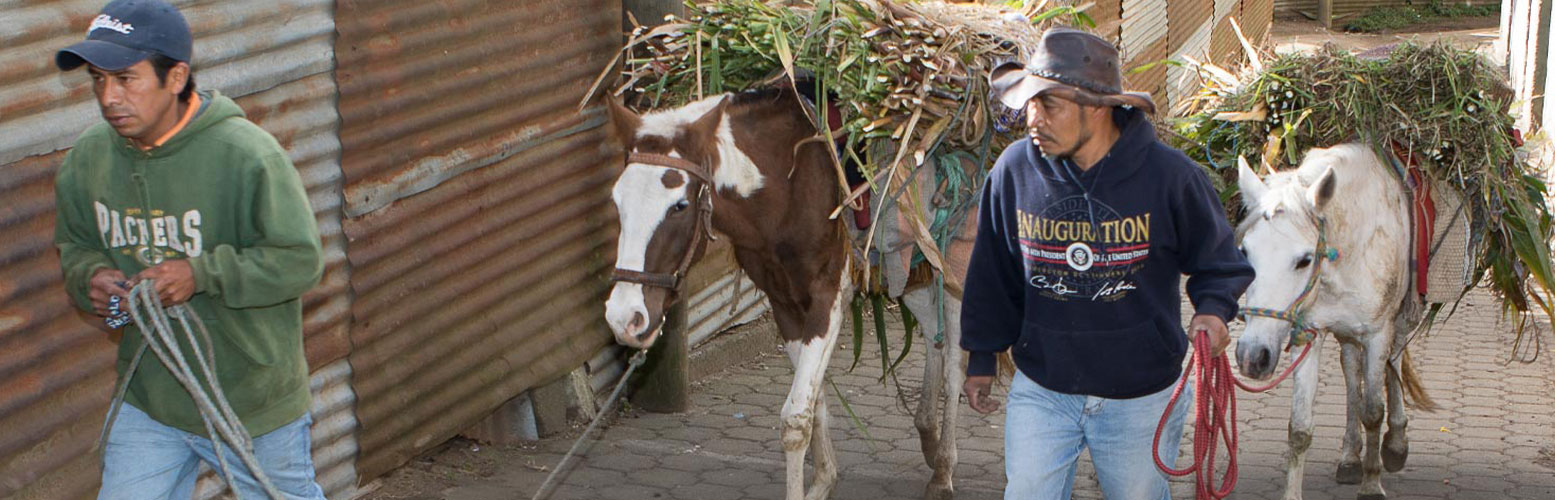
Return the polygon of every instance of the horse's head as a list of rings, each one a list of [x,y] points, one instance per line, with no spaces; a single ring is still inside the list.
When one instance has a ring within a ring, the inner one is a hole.
[[[713,172],[718,160],[718,131],[725,115],[726,99],[718,96],[675,109],[638,116],[611,98],[609,106],[611,119],[627,154],[626,165],[613,187],[612,196],[618,212],[620,229],[613,289],[606,304],[605,317],[619,343],[634,348],[647,348],[656,340],[667,308],[675,301],[689,267],[701,253],[711,235]]]
[[[1261,179],[1243,161],[1239,161],[1238,183],[1246,210],[1246,217],[1239,229],[1242,248],[1256,272],[1256,278],[1247,290],[1246,328],[1238,343],[1236,352],[1242,373],[1250,378],[1265,379],[1272,375],[1291,336],[1306,325],[1306,312],[1324,262],[1337,257],[1323,242],[1324,208],[1334,196],[1336,181],[1333,164],[1318,168],[1306,168],[1273,174],[1267,180]],[[1330,160],[1323,155],[1309,153],[1303,164]]]

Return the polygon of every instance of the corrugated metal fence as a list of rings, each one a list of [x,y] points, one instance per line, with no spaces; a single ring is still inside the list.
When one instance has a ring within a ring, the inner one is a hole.
[[[1164,115],[1197,93],[1200,83],[1193,71],[1178,64],[1187,56],[1203,62],[1234,66],[1246,58],[1232,28],[1231,20],[1235,19],[1251,43],[1257,46],[1266,41],[1272,22],[1273,0],[1104,0],[1093,5],[1089,11],[1104,36],[1112,36],[1120,50],[1129,89],[1150,92]]]
[[[546,0],[522,2],[467,0],[344,1],[338,3],[339,35],[336,45],[344,153],[346,232],[353,272],[352,362],[361,428],[358,468],[365,477],[378,476],[451,437],[524,390],[560,376],[581,365],[611,339],[600,315],[614,234],[608,192],[620,160],[617,148],[601,128],[606,120],[601,108],[575,109],[585,90],[620,45],[620,0]]]
[[[95,455],[91,453],[113,384],[114,344],[107,334],[76,313],[66,300],[52,239],[54,206],[53,177],[65,149],[83,129],[99,120],[85,71],[61,73],[52,65],[54,51],[81,39],[102,1],[63,1],[0,4],[0,104],[0,236],[0,498],[79,498],[94,495],[98,477]],[[327,0],[294,0],[269,2],[178,2],[196,35],[195,77],[201,88],[215,88],[236,99],[254,121],[277,137],[302,175],[325,240],[326,272],[322,283],[305,297],[306,344],[315,388],[315,457],[321,479],[333,496],[349,496],[354,489],[355,422],[346,356],[350,301],[344,241],[340,231],[341,182],[335,83],[332,77],[333,3]]]

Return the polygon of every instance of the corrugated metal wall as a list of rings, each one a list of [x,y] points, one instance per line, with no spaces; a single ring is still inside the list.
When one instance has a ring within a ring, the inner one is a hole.
[[[1230,19],[1236,19],[1251,42],[1256,46],[1266,40],[1272,22],[1273,0],[1102,0],[1090,10],[1104,36],[1113,36],[1124,62],[1128,89],[1151,92],[1163,114],[1172,111],[1174,107],[1197,94],[1199,83],[1193,72],[1185,67],[1157,63],[1168,60],[1183,61],[1183,56],[1224,65],[1237,63],[1246,57],[1231,28]],[[1114,36],[1105,18],[1110,15],[1117,15],[1119,30]]]
[[[53,177],[65,149],[83,129],[99,120],[85,72],[60,73],[51,63],[56,50],[81,39],[103,1],[7,2],[0,9],[0,94],[0,200],[0,308],[0,498],[79,498],[93,495],[98,477],[95,455],[88,453],[96,438],[113,384],[113,342],[68,305],[51,239],[54,213]],[[352,404],[340,373],[347,350],[350,300],[344,242],[340,229],[341,186],[335,88],[332,70],[333,4],[326,0],[178,2],[196,34],[194,72],[201,88],[214,88],[236,98],[253,120],[276,136],[291,155],[306,184],[325,240],[327,270],[323,282],[305,297],[307,351],[315,383],[328,398],[315,402],[316,436],[315,460],[331,495],[350,494],[355,483],[352,461],[343,457],[354,449]]]
[[[1240,0],[1214,0],[1213,28],[1211,33],[1210,50],[1214,61],[1219,64],[1227,64],[1232,62],[1241,61],[1243,50],[1232,26],[1232,18],[1236,19],[1238,23],[1243,23],[1241,12],[1242,6]]]
[[[1263,41],[1267,41],[1272,29],[1273,16],[1276,5],[1270,0],[1243,0],[1241,14],[1238,20],[1241,24],[1245,36],[1257,47]]]
[[[1318,12],[1318,0],[1273,0],[1273,9],[1278,12],[1287,13],[1291,13],[1300,12],[1316,16]]]
[[[621,158],[602,126],[607,119],[599,105],[578,113],[575,105],[620,44],[620,0],[542,0],[522,2],[467,0],[342,1],[338,5],[337,75],[340,87],[348,238],[354,292],[351,361],[361,424],[359,470],[365,479],[379,476],[480,420],[504,401],[580,366],[611,339],[601,315],[614,232],[608,192]]]
[[[744,274],[739,271],[727,239],[711,242],[702,260],[688,272],[686,303],[690,346],[694,348],[719,333],[734,327],[754,320],[767,310],[767,303],[764,296]]]

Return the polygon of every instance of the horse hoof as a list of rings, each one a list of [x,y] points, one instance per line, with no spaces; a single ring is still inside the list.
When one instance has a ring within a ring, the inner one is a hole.
[[[1384,447],[1381,453],[1384,467],[1387,472],[1397,472],[1403,469],[1405,466],[1408,454],[1407,449],[1402,451],[1397,451]]]
[[[1362,469],[1359,463],[1340,463],[1335,474],[1335,479],[1338,484],[1360,484],[1362,477]]]
[[[1408,445],[1407,440],[1397,444],[1391,439],[1386,438],[1393,438],[1391,430],[1384,439],[1384,443],[1381,452],[1384,468],[1387,472],[1397,472],[1403,469],[1406,463],[1408,454]]]
[[[924,500],[952,500],[954,497],[954,489],[949,485],[944,485],[930,484],[925,487]]]
[[[1368,494],[1359,494],[1357,498],[1360,500],[1386,500],[1387,496],[1383,493],[1370,493]]]

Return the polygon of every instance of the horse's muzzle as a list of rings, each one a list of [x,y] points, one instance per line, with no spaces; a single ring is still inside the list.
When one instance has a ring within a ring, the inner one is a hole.
[[[1244,342],[1239,342],[1237,357],[1242,375],[1257,380],[1267,380],[1274,372],[1279,359],[1278,351],[1268,346],[1260,345],[1254,345]]]

